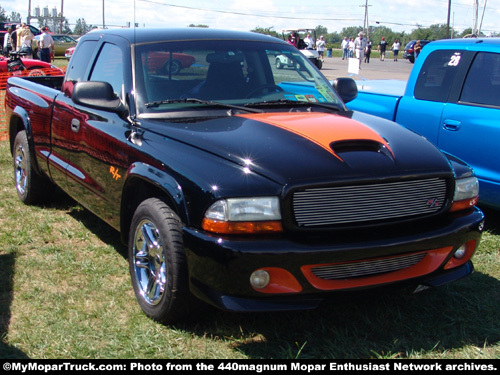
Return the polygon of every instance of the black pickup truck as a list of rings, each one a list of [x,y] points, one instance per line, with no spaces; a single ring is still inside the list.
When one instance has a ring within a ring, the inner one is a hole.
[[[312,308],[339,292],[410,283],[420,290],[458,279],[473,272],[471,258],[479,243],[485,216],[476,206],[479,185],[471,168],[459,159],[443,153],[424,138],[389,121],[346,109],[344,103],[357,96],[356,84],[349,78],[338,78],[333,85],[295,48],[277,38],[251,33],[201,29],[126,29],[91,32],[80,40],[64,77],[10,78],[7,84],[6,107],[17,194],[28,205],[46,199],[53,183],[120,232],[128,247],[131,279],[139,304],[148,316],[168,324],[197,311],[199,299],[230,311],[262,311]],[[286,56],[296,63],[291,67],[276,69],[276,56]]]

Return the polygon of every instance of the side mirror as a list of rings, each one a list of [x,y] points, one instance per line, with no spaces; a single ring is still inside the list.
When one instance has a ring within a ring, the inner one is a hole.
[[[77,82],[73,89],[72,98],[75,104],[120,114],[124,113],[126,109],[119,97],[114,92],[112,86],[108,82],[92,81]]]
[[[357,97],[358,91],[356,83],[352,78],[342,77],[334,80],[333,85],[334,88],[340,96],[344,103],[347,103],[353,100]]]

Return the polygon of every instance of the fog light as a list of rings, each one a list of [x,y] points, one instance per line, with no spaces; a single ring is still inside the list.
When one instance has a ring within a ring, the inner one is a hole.
[[[266,287],[269,284],[270,280],[270,276],[268,272],[264,270],[258,270],[254,272],[253,272],[250,278],[250,282],[252,286],[256,289],[262,289]]]
[[[461,259],[465,256],[467,249],[467,248],[466,244],[463,244],[455,251],[454,256],[457,259]]]

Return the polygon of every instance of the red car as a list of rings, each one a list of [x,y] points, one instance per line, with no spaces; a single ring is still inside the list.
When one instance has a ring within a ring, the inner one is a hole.
[[[31,71],[37,75],[46,75],[43,70],[46,69],[54,69],[57,70],[49,75],[54,75],[55,73],[59,73],[64,74],[64,72],[59,68],[49,63],[44,62],[40,60],[32,59],[27,59],[21,58],[22,62],[27,70]],[[7,65],[9,60],[9,58],[0,55],[0,73],[7,73],[8,69]]]
[[[172,60],[170,64],[170,53],[156,51],[150,53],[147,58],[148,58],[148,70],[151,72],[155,72],[159,74],[167,74],[171,72],[173,74],[178,74],[181,70],[189,67],[195,63],[195,57],[187,54],[181,53],[172,52]],[[66,50],[65,55],[68,61],[69,61],[74,52],[76,47],[71,47]]]
[[[65,55],[66,59],[69,61],[76,47],[71,47],[67,49],[66,48]]]
[[[171,53],[158,51],[153,51],[148,54],[147,59],[148,59],[147,64],[149,72],[155,72],[158,74],[178,74],[182,69],[190,67],[195,61],[195,57],[187,54],[175,52]],[[172,60],[169,59],[171,55]]]

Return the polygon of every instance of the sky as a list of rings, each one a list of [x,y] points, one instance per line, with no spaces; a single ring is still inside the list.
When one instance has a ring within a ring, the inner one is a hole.
[[[451,2],[450,25],[460,32],[473,26],[474,14],[474,2],[478,3],[478,21],[484,34],[500,33],[500,24],[496,22],[500,17],[500,0],[335,0],[211,0],[65,0],[0,0],[0,6],[5,10],[7,17],[13,12],[20,13],[24,22],[28,14],[28,10],[31,2],[31,14],[35,15],[35,7],[52,9],[56,8],[59,13],[63,7],[63,14],[72,29],[78,19],[85,19],[86,24],[111,27],[137,23],[140,27],[183,27],[201,24],[214,28],[249,31],[257,27],[272,28],[277,31],[292,27],[311,28],[321,25],[327,28],[329,32],[340,32],[344,27],[364,25],[366,8],[368,21],[371,26],[383,25],[397,32],[404,31],[408,33],[420,26],[425,27],[435,24],[447,24],[448,4]],[[38,26],[34,19],[33,24]]]

